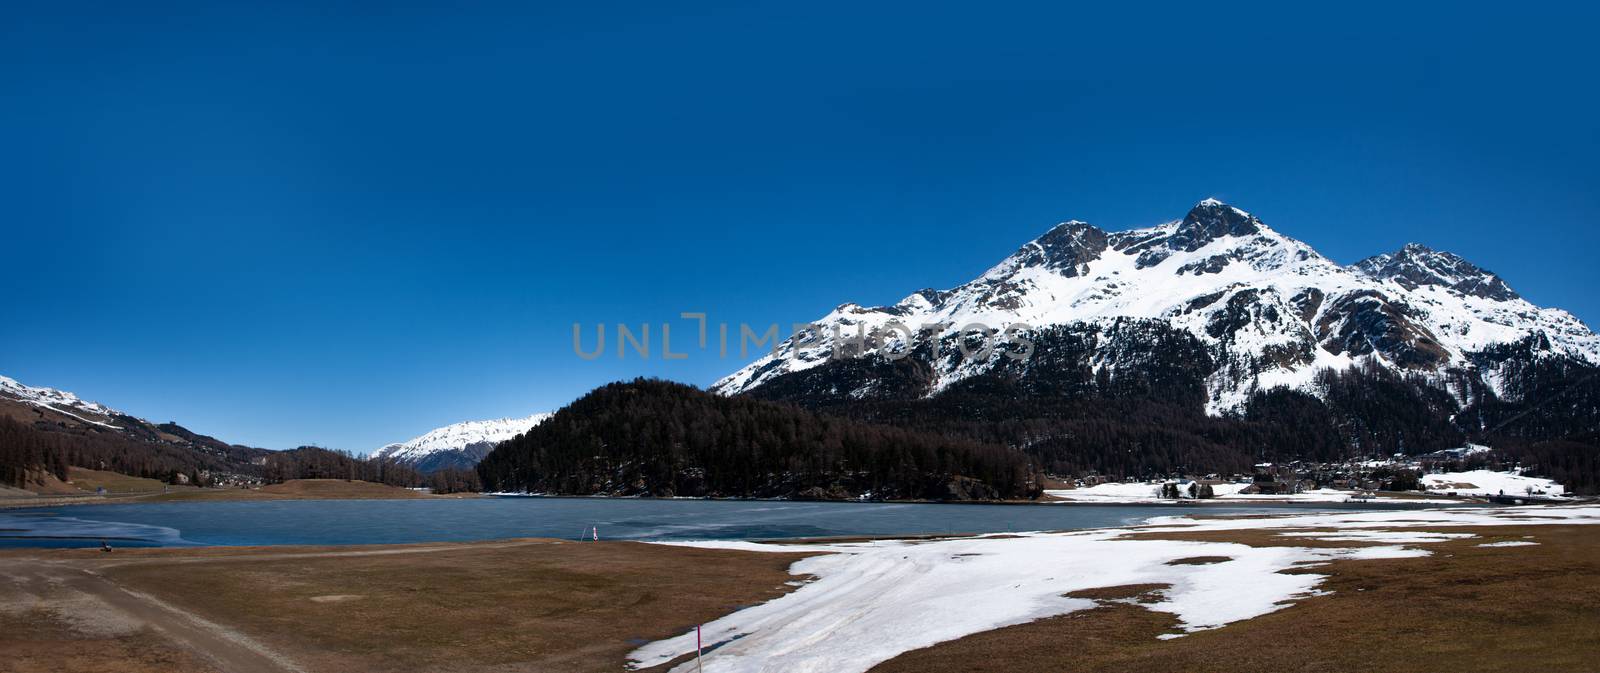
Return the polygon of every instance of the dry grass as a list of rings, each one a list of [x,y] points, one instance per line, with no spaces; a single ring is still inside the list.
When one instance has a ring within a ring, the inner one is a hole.
[[[1196,556],[1177,559],[1167,562],[1166,565],[1205,565],[1221,563],[1232,560],[1232,557],[1224,556]]]
[[[159,634],[147,628],[95,618],[105,607],[54,587],[30,587],[34,592],[23,591],[19,583],[3,582],[0,586],[0,673],[215,673],[216,669],[199,657],[175,647]]]
[[[1257,546],[1280,546],[1314,548],[1349,548],[1371,546],[1371,541],[1325,540],[1310,536],[1284,536],[1284,532],[1318,532],[1334,535],[1341,531],[1329,528],[1264,528],[1260,529],[1181,531],[1158,532],[1136,532],[1123,535],[1120,539],[1137,540],[1170,540],[1212,542],[1231,542]]]
[[[147,629],[127,635],[107,636],[78,633],[69,624],[53,618],[48,612],[38,611],[10,617],[0,613],[0,673],[214,673],[216,669],[196,655],[175,648],[158,634]]]
[[[376,483],[338,479],[302,479],[254,488],[204,488],[192,486],[171,486],[155,480],[127,476],[118,473],[72,468],[73,483],[62,482],[48,476],[44,483],[31,485],[28,492],[0,494],[0,508],[37,507],[69,504],[167,502],[345,499],[401,499],[482,497],[477,494],[436,495]],[[106,486],[108,493],[104,498],[94,496],[96,486]]]
[[[97,488],[102,487],[109,493],[116,494],[123,493],[158,492],[169,486],[163,482],[153,479],[135,477],[115,472],[72,467],[68,471],[68,480],[71,485],[82,491],[95,492]]]
[[[1070,598],[1080,598],[1101,601],[1108,601],[1145,600],[1152,599],[1161,591],[1170,587],[1170,584],[1130,584],[1116,586],[1085,589],[1071,592],[1063,595]]]
[[[974,635],[903,655],[874,669],[874,673],[907,672],[926,673],[1040,670],[1145,673],[1152,671],[1283,671],[1486,672],[1552,670],[1593,670],[1600,659],[1600,530],[1584,526],[1465,528],[1480,538],[1426,544],[1434,555],[1415,559],[1344,561],[1307,571],[1330,576],[1322,587],[1332,594],[1305,599],[1282,611],[1174,640],[1155,639],[1178,626],[1172,616],[1117,602],[1097,609]],[[1306,539],[1258,535],[1259,531],[1237,531],[1232,541],[1305,544]],[[1484,542],[1521,539],[1530,534],[1541,546],[1497,548],[1477,547]]]
[[[12,497],[77,495],[78,496],[85,495],[86,491],[70,483],[58,479],[52,474],[46,471],[31,471],[23,493],[16,494]]]
[[[584,543],[545,541],[537,543],[436,546],[433,552],[306,557],[302,551],[257,550],[202,558],[200,562],[141,564],[106,570],[106,576],[241,630],[313,670],[349,672],[482,670],[621,671],[626,654],[639,644],[682,633],[693,626],[791,590],[787,567],[804,554],[755,554],[620,542]],[[141,560],[159,552],[145,551]]]

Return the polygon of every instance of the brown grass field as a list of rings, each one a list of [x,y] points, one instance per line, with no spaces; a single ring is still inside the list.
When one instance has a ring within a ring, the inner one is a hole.
[[[214,664],[185,655],[183,646],[164,641],[141,621],[165,628],[172,616],[159,613],[114,618],[126,628],[111,633],[77,629],[78,623],[116,613],[98,599],[124,589],[151,596],[232,634],[241,634],[304,671],[620,671],[626,654],[640,643],[677,634],[743,606],[768,600],[789,589],[787,566],[803,555],[728,552],[622,542],[579,543],[554,540],[522,540],[489,543],[340,548],[217,548],[194,550],[118,550],[110,555],[91,550],[0,552],[0,621],[0,670],[21,673],[83,671],[201,671]],[[230,673],[282,670],[245,653],[220,664]],[[96,586],[52,587],[81,568],[98,573]],[[151,662],[147,668],[111,666],[124,660]]]
[[[87,550],[0,550],[0,672],[146,671],[313,672],[621,671],[632,648],[791,590],[787,566],[804,554],[749,553],[628,543],[518,540],[482,543],[359,547],[117,550],[109,555]],[[1600,671],[1600,529],[1583,525],[1471,527],[1477,538],[1420,545],[1435,552],[1426,558],[1342,561],[1306,571],[1327,575],[1326,595],[1304,599],[1279,612],[1169,641],[1155,638],[1174,629],[1172,617],[1137,606],[1161,586],[1104,587],[1075,594],[1105,602],[1096,609],[974,635],[903,655],[876,668],[875,672],[1086,671]],[[1262,531],[1160,534],[1166,538],[1225,539],[1254,545],[1360,545],[1284,537]],[[1539,546],[1487,548],[1477,544],[1527,537]]]
[[[252,488],[205,488],[190,486],[169,486],[159,481],[128,476],[116,473],[72,468],[71,483],[51,480],[28,491],[10,489],[0,494],[0,509],[76,504],[211,501],[309,500],[316,499],[400,499],[481,497],[472,493],[436,495],[376,483],[338,479],[304,479]],[[95,489],[102,486],[108,490],[106,496],[95,496]]]
[[[30,482],[27,489],[7,489],[8,497],[33,496],[78,496],[94,494],[99,487],[104,487],[108,493],[117,494],[160,492],[168,486],[159,480],[134,477],[115,472],[88,469],[79,467],[69,467],[67,482],[63,481],[48,473],[37,473],[33,475],[39,480]]]
[[[97,488],[104,487],[108,493],[127,493],[160,491],[168,486],[160,480],[136,477],[110,471],[94,470],[78,467],[70,467],[67,475],[70,485],[82,491],[95,492]]]

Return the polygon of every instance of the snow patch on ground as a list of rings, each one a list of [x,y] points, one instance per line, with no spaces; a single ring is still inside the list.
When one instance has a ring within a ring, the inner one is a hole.
[[[1489,495],[1525,496],[1530,495],[1530,488],[1535,495],[1562,496],[1565,492],[1564,486],[1549,479],[1523,476],[1516,472],[1496,472],[1488,470],[1477,470],[1465,472],[1422,475],[1421,480],[1427,490],[1441,492],[1453,492],[1463,495]]]
[[[1406,558],[1427,555],[1428,551],[1391,544],[1347,549],[1252,547],[1236,543],[1124,539],[1129,532],[1188,532],[1203,530],[1284,529],[1288,532],[1327,527],[1360,542],[1437,542],[1471,534],[1388,533],[1389,529],[1553,523],[1600,523],[1600,506],[1503,509],[1452,509],[1394,512],[1331,513],[1240,519],[1158,517],[1145,527],[928,540],[885,540],[831,544],[781,545],[734,541],[658,543],[709,548],[783,552],[801,551],[822,553],[793,564],[792,574],[817,578],[775,600],[734,613],[704,625],[705,669],[713,673],[806,672],[846,673],[864,671],[899,654],[976,633],[1094,607],[1095,601],[1063,596],[1079,590],[1134,584],[1169,584],[1147,608],[1175,615],[1184,633],[1210,629],[1286,608],[1293,600],[1315,594],[1323,576],[1282,571],[1342,559]],[[643,646],[629,655],[631,668],[656,666],[696,652],[694,631]],[[1227,556],[1229,561],[1200,565],[1169,565],[1171,561],[1196,556]],[[678,673],[696,670],[692,661],[673,669]],[[1537,511],[1540,519],[1504,519]]]
[[[1301,493],[1284,495],[1234,493],[1226,495],[1219,494],[1218,499],[1253,501],[1257,502],[1270,501],[1295,502],[1347,502],[1357,495],[1357,492],[1324,488],[1305,491]]]
[[[1045,494],[1064,502],[1114,504],[1173,503],[1172,499],[1158,497],[1163,482],[1112,482],[1076,489],[1046,490]],[[1206,501],[1229,501],[1307,503],[1344,503],[1358,498],[1359,492],[1323,488],[1288,495],[1239,493],[1250,484],[1229,483],[1211,485],[1215,497]],[[1405,502],[1423,504],[1459,504],[1459,501],[1440,498],[1413,498]],[[1187,485],[1180,485],[1180,492],[1186,493]]]
[[[705,661],[707,672],[824,672],[863,671],[900,653],[978,632],[1094,607],[1096,601],[1062,595],[1079,590],[1128,584],[1170,584],[1148,608],[1177,615],[1185,632],[1209,629],[1281,609],[1283,600],[1310,595],[1322,578],[1314,575],[1279,573],[1299,564],[1348,556],[1348,550],[1318,550],[1219,543],[1114,540],[1122,530],[927,541],[881,541],[804,547],[769,545],[777,551],[831,551],[796,563],[790,572],[819,578],[780,598],[704,625],[703,638],[718,647]],[[694,633],[644,646],[629,656],[640,668],[658,665],[694,651]],[[1205,565],[1169,565],[1171,561],[1196,556],[1228,556],[1230,561]],[[718,548],[750,548],[721,542],[707,546]],[[695,671],[693,662],[675,671]]]
[[[1163,482],[1110,482],[1082,488],[1045,491],[1045,495],[1067,501],[1086,502],[1119,503],[1158,502],[1164,501],[1158,496]]]

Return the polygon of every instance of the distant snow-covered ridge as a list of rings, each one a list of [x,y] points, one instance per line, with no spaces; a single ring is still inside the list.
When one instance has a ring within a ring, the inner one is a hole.
[[[418,464],[438,454],[457,451],[476,451],[480,457],[495,445],[520,434],[541,423],[553,414],[547,413],[537,413],[526,417],[468,421],[441,427],[405,442],[389,444],[371,453],[373,458],[389,459],[408,464]]]
[[[73,393],[52,388],[28,386],[8,377],[0,375],[0,397],[12,399],[70,416],[86,423],[114,429],[121,429],[117,426],[99,419],[106,419],[127,414],[95,402],[83,400]]]

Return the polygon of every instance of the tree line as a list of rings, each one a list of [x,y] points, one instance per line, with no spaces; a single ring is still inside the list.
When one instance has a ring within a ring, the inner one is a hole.
[[[1600,368],[1572,358],[1534,356],[1531,344],[1512,344],[1482,354],[1482,368],[1501,372],[1506,397],[1497,395],[1473,372],[1452,372],[1444,384],[1366,362],[1347,369],[1318,371],[1312,384],[1319,395],[1284,388],[1254,391],[1240,410],[1222,416],[1206,414],[1207,380],[1219,366],[1198,340],[1180,330],[1147,320],[1110,325],[1069,325],[1040,330],[1033,337],[1038,349],[1028,362],[999,361],[994,368],[935,391],[933,361],[948,355],[924,342],[900,361],[873,356],[837,361],[778,377],[747,394],[752,397],[801,405],[819,413],[1008,446],[1028,453],[1040,468],[1054,475],[1102,474],[1118,478],[1177,474],[1248,472],[1252,463],[1302,460],[1330,462],[1369,456],[1416,455],[1476,442],[1492,446],[1546,477],[1557,479],[1578,493],[1594,493],[1600,485]]]
[[[351,452],[312,446],[303,446],[298,448],[273,453],[267,457],[263,469],[263,480],[268,483],[277,483],[297,479],[341,479],[349,481],[363,481],[408,488],[427,487],[438,493],[475,492],[480,490],[480,483],[476,471],[451,468],[425,473],[411,466],[392,459],[362,457]]]
[[[264,483],[279,483],[293,479],[340,479],[366,481],[402,487],[429,487],[439,493],[479,491],[480,483],[476,470],[452,468],[425,473],[391,460],[370,459],[348,452],[308,446],[285,451],[271,451],[228,445],[170,424],[157,426],[162,432],[179,438],[180,442],[165,441],[141,423],[131,424],[131,435],[109,430],[70,428],[53,424],[30,424],[0,415],[0,484],[21,488],[41,484],[47,475],[66,481],[71,467],[112,471],[133,476],[205,486],[224,478],[259,480]]]

